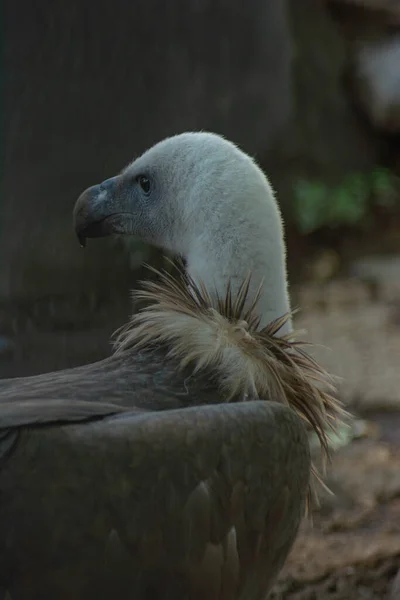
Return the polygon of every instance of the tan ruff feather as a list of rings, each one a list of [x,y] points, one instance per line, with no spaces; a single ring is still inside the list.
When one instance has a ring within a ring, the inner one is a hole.
[[[291,316],[286,314],[272,322],[262,330],[258,331],[259,319],[254,310],[261,288],[249,309],[244,309],[250,285],[250,274],[246,279],[234,298],[229,285],[225,298],[217,298],[215,305],[204,286],[196,284],[180,265],[176,276],[150,268],[159,277],[159,281],[145,281],[142,289],[134,292],[135,298],[149,304],[133,316],[128,324],[118,331],[114,346],[117,353],[130,348],[149,348],[160,345],[168,346],[168,356],[176,358],[182,368],[192,364],[194,372],[209,369],[215,373],[227,402],[258,398],[269,398],[292,407],[311,427],[319,438],[324,458],[329,458],[329,440],[326,429],[335,432],[341,417],[347,414],[332,394],[335,390],[330,376],[303,348],[308,343],[297,341],[295,332],[280,337],[276,335]],[[313,466],[314,475],[321,481],[317,472]]]

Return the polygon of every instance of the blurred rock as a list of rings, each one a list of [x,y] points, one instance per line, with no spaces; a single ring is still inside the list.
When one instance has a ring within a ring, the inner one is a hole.
[[[400,133],[400,34],[376,41],[370,42],[362,42],[353,55],[355,87],[358,101],[364,110],[374,127],[385,133]]]
[[[396,289],[400,299],[400,256],[398,255],[370,256],[365,256],[352,262],[349,267],[350,274],[356,277],[364,280],[373,282],[383,287],[390,287]]]
[[[340,268],[340,258],[337,252],[332,249],[326,248],[317,253],[317,254],[310,262],[307,266],[307,270],[310,278],[316,282],[323,283],[328,281],[338,273]]]
[[[338,385],[340,395],[344,402],[365,411],[386,409],[400,410],[400,371],[399,367],[400,345],[400,329],[393,317],[393,304],[387,300],[388,292],[382,297],[371,297],[368,285],[356,279],[351,280],[333,281],[325,285],[302,285],[297,292],[298,305],[302,308],[295,317],[295,329],[306,330],[307,334],[302,337],[313,344],[309,350],[312,354],[330,373],[339,378]]]
[[[400,4],[397,0],[327,0],[327,4],[340,27],[347,45],[346,73],[349,91],[352,98],[378,132],[388,134],[398,133],[400,128]]]

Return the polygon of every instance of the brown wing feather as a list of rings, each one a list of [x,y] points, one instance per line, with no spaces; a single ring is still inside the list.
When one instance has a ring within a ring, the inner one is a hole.
[[[310,460],[307,440],[301,420],[289,408],[273,403],[250,402],[200,407],[130,416],[126,414],[92,423],[24,430],[20,435],[20,440],[0,471],[0,588],[8,590],[11,598],[22,600],[103,600],[118,597],[135,600],[260,600],[264,598],[291,547],[303,514],[309,479]]]

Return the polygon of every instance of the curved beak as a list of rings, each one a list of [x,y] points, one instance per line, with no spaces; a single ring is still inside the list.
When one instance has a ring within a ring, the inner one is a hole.
[[[124,233],[127,213],[126,207],[123,206],[124,194],[121,194],[121,184],[120,177],[116,176],[105,181],[100,184],[89,187],[80,195],[74,207],[73,214],[73,222],[75,231],[82,248],[86,245],[86,238],[104,237],[116,233]]]

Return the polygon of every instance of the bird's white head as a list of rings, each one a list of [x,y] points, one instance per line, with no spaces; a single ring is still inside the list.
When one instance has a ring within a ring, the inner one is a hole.
[[[211,296],[224,296],[229,282],[234,294],[251,271],[251,280],[248,302],[252,301],[260,285],[262,289],[256,308],[261,320],[261,327],[290,311],[287,282],[285,247],[281,215],[269,182],[263,172],[251,158],[232,143],[214,133],[194,132],[180,134],[161,141],[135,160],[118,175],[86,190],[77,201],[74,212],[76,230],[81,240],[113,233],[136,235],[145,241],[181,256],[185,259],[189,275],[197,282],[202,282]],[[291,327],[290,319],[280,333],[287,333]]]

